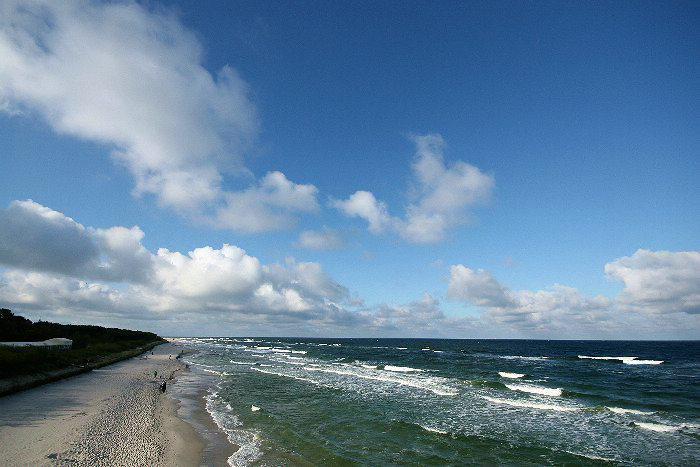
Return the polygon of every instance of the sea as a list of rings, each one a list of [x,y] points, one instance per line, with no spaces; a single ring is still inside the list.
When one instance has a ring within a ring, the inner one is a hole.
[[[700,341],[680,342],[516,340],[252,338],[182,338],[178,341],[191,350],[183,358],[192,370],[183,384],[199,384],[207,412],[238,450],[227,459],[231,466],[271,465],[700,465]]]

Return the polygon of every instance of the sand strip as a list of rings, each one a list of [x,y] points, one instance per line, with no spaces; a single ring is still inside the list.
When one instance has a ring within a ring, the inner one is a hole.
[[[83,374],[0,398],[0,465],[7,466],[31,465],[87,465],[96,466],[119,465],[145,465],[180,466],[199,465],[204,443],[191,426],[176,416],[177,403],[157,389],[164,378],[168,379],[182,371],[183,364],[174,358],[181,349],[173,344],[164,344],[143,355]]]

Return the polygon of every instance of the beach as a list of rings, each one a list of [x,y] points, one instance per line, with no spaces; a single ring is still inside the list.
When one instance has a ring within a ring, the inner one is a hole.
[[[183,348],[167,342],[139,356],[79,375],[0,398],[0,465],[7,466],[31,465],[144,465],[182,466],[199,465],[206,442],[192,426],[177,416],[180,401],[168,395],[176,378],[186,370],[185,364],[175,358]],[[167,385],[165,395],[158,388],[164,379]]]

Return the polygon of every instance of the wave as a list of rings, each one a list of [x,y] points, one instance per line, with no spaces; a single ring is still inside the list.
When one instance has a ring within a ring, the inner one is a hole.
[[[407,350],[407,348],[405,347],[398,347],[395,349],[400,350]]]
[[[529,361],[545,361],[549,359],[549,357],[545,356],[522,356],[502,355],[496,355],[496,357],[511,360],[515,359]]]
[[[449,433],[448,432],[436,429],[437,428],[434,428],[422,425],[419,425],[421,428],[429,432],[436,433],[444,435],[446,435]]]
[[[594,356],[578,355],[577,357],[580,359],[603,360],[610,361],[620,361],[624,364],[641,365],[656,365],[665,362],[661,360],[640,360],[635,356]]]
[[[548,388],[536,386],[523,385],[505,384],[506,387],[511,390],[525,392],[549,396],[557,396],[557,397],[562,395],[562,388]]]
[[[227,459],[227,463],[231,466],[246,466],[258,460],[261,456],[260,443],[259,436],[255,433],[239,429],[242,424],[237,416],[225,413],[223,410],[219,410],[215,405],[222,405],[218,398],[217,392],[212,392],[205,397],[206,402],[205,407],[212,419],[222,432],[226,433],[228,441],[233,445],[239,448]],[[227,403],[225,406],[227,410],[231,407]]]
[[[652,431],[659,432],[670,432],[677,431],[683,428],[682,426],[676,426],[660,424],[656,423],[638,422],[633,422],[633,425],[637,426],[640,428]]]
[[[441,396],[455,396],[457,392],[448,388],[442,387],[442,385],[433,383],[428,380],[420,380],[412,378],[408,379],[404,378],[390,377],[372,374],[363,374],[351,371],[340,370],[314,367],[305,367],[304,369],[308,371],[315,371],[327,373],[331,373],[363,379],[386,382],[415,388],[429,391]]]
[[[252,412],[256,412],[261,410],[260,407],[254,406],[256,405],[251,405],[251,410]]]
[[[251,367],[250,369],[261,373],[273,375],[290,378],[302,381],[311,383],[315,385],[321,386],[322,384],[309,378],[305,378],[293,375],[266,370],[261,369],[256,367]]]
[[[252,363],[248,362],[244,362],[231,360],[229,361],[231,364],[244,365],[249,365]]]
[[[650,411],[642,411],[638,410],[615,407],[605,406],[607,407],[605,408],[614,413],[621,414],[649,415],[653,414],[656,412]]]
[[[388,365],[384,365],[384,369],[388,371],[399,372],[422,372],[425,370],[419,369],[414,369],[416,368],[398,366]]]
[[[498,372],[498,374],[502,377],[506,378],[515,379],[521,378],[525,376],[525,374],[514,373],[504,372]]]
[[[549,404],[542,404],[538,403],[515,400],[500,399],[486,396],[480,396],[483,398],[493,403],[512,406],[516,407],[558,411],[563,412],[576,411],[580,408],[557,405]]]
[[[472,386],[489,388],[496,389],[507,389],[504,383],[495,381],[483,380],[481,381],[468,381],[466,382]]]
[[[294,354],[306,354],[307,352],[308,351],[295,350],[291,350],[291,353]]]

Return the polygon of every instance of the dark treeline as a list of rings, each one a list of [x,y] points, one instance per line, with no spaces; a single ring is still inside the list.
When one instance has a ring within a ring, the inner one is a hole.
[[[4,378],[67,368],[93,366],[110,361],[120,354],[164,340],[154,333],[87,325],[66,325],[42,321],[34,322],[23,317],[14,315],[10,310],[3,308],[0,311],[0,342],[28,342],[41,341],[57,337],[70,339],[74,342],[71,350],[63,351],[40,347],[8,347],[0,346],[0,378]]]
[[[26,318],[15,315],[8,309],[2,308],[0,312],[0,342],[17,341],[42,341],[47,339],[59,337],[72,339],[74,349],[81,349],[98,343],[141,340],[150,342],[161,339],[154,333],[88,325],[67,325],[43,321],[33,322]]]

